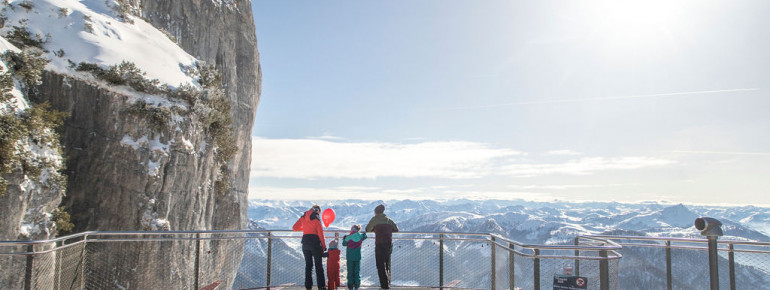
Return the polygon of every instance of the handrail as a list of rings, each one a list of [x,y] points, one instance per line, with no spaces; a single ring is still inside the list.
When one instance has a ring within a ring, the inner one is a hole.
[[[90,235],[152,235],[185,234],[207,234],[230,233],[298,233],[298,231],[286,230],[198,230],[196,231],[90,231],[82,232],[46,240],[0,240],[0,246],[7,243],[28,245],[33,244],[42,244],[67,240],[80,237],[86,237]],[[472,233],[450,232],[415,232],[403,231],[398,234],[419,234],[436,235],[445,234],[469,236],[469,235],[484,236],[488,236],[488,233]],[[342,230],[325,230],[325,232],[338,233],[348,233],[348,231]]]
[[[626,239],[633,240],[637,240],[672,241],[688,242],[707,243],[708,239],[690,238],[662,237],[636,236],[624,236],[602,235],[586,235],[578,237],[585,238],[591,238],[593,237],[598,238],[618,240]],[[728,240],[720,239],[718,243],[731,244],[736,244],[764,246],[770,246],[770,242],[741,241],[735,240]]]
[[[97,242],[140,241],[163,241],[186,240],[208,240],[221,239],[221,237],[163,237],[129,238],[99,238],[103,237],[128,236],[156,236],[169,235],[173,236],[186,235],[215,234],[264,234],[264,236],[249,236],[227,237],[234,239],[289,238],[301,238],[300,235],[277,236],[273,233],[302,233],[297,231],[285,230],[207,230],[203,231],[88,231],[49,240],[32,240],[0,241],[0,248],[5,246],[34,245],[50,244],[58,242],[63,243],[45,251],[55,250],[65,246],[64,242],[74,239],[83,238],[79,241]],[[611,246],[577,245],[555,245],[525,244],[505,238],[496,234],[482,233],[438,232],[417,232],[405,231],[394,233],[393,239],[397,240],[401,239],[410,240],[419,239],[430,240],[439,238],[417,237],[398,237],[405,235],[443,235],[443,240],[490,241],[509,252],[514,250],[508,248],[509,244],[531,250],[535,249],[546,250],[573,250],[596,251],[618,251],[622,246],[608,240],[601,240]],[[478,236],[486,238],[471,239],[465,238],[452,238],[451,235],[460,236]],[[347,233],[350,231],[340,230],[326,230],[325,233]],[[515,251],[519,254],[527,256],[533,255]],[[493,242],[490,237],[495,238]],[[11,254],[1,252],[0,254]],[[40,250],[34,253],[41,253]]]
[[[646,241],[669,242],[668,244],[623,243],[619,243],[624,246],[631,246],[655,248],[688,249],[689,250],[707,250],[708,247],[695,246],[673,245],[670,242],[692,243],[704,244],[708,243],[708,239],[686,238],[664,237],[630,236],[593,235],[587,236],[578,236],[577,239],[601,238],[613,242],[612,240],[635,240]],[[717,248],[718,251],[729,252],[759,253],[770,254],[770,251],[754,250],[750,249],[730,248],[730,245],[759,246],[770,246],[770,242],[735,241],[733,240],[719,240],[717,244],[726,244],[728,247]]]

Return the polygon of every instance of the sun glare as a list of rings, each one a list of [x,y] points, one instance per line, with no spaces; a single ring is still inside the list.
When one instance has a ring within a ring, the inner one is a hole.
[[[670,51],[673,47],[669,47],[677,38],[682,36],[682,32],[686,27],[688,16],[680,5],[666,1],[601,1],[590,7],[585,7],[590,12],[583,14],[592,34],[590,38],[607,53],[610,58],[626,58],[643,54],[649,56],[661,51]]]

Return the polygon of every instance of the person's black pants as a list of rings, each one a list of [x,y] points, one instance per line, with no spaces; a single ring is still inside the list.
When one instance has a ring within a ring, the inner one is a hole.
[[[305,260],[305,289],[312,289],[313,284],[312,277],[312,271],[314,264],[316,269],[317,284],[319,289],[326,287],[322,260],[322,256],[323,252],[320,246],[316,247],[311,247],[303,246],[303,252]]]
[[[391,274],[391,263],[392,243],[385,243],[383,244],[375,244],[375,258],[380,284],[382,289],[389,289]]]

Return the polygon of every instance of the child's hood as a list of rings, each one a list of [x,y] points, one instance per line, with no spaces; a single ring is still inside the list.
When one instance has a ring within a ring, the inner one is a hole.
[[[347,241],[351,241],[358,242],[362,240],[363,239],[363,235],[361,233],[357,232],[347,236],[345,239]]]

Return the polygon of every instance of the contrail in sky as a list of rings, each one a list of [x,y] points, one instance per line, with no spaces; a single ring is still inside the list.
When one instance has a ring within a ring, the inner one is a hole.
[[[625,99],[645,98],[654,97],[677,96],[688,95],[711,94],[722,93],[758,91],[760,88],[743,88],[739,89],[731,89],[715,90],[697,91],[653,94],[635,95],[603,97],[575,99],[555,99],[539,101],[519,102],[474,106],[447,108],[437,108],[437,110],[448,110],[471,109],[477,109],[492,108],[512,106],[538,105],[543,104],[551,104],[570,103],[592,101],[618,100]]]

